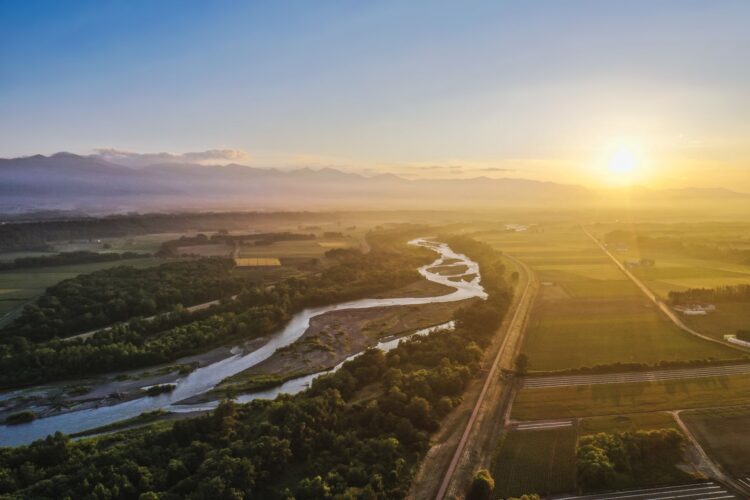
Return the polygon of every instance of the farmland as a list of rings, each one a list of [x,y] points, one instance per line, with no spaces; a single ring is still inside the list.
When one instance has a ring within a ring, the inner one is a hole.
[[[738,477],[745,477],[750,476],[750,436],[747,431],[750,426],[750,408],[746,407],[734,408],[690,411],[681,413],[681,418],[689,427],[706,451],[729,472]]]
[[[670,291],[681,291],[693,288],[713,288],[733,285],[750,284],[750,262],[745,255],[749,247],[747,237],[749,227],[745,224],[717,224],[702,223],[689,225],[679,224],[642,224],[625,227],[615,224],[597,226],[595,233],[600,239],[619,231],[619,238],[627,242],[613,243],[610,247],[619,260],[638,261],[645,258],[654,260],[654,265],[645,267],[637,266],[631,270],[646,286],[662,299],[666,299]],[[717,311],[706,316],[684,316],[684,321],[690,326],[701,332],[718,339],[727,334],[732,334],[750,324],[750,308],[745,304],[726,303],[719,306]],[[641,246],[631,241],[635,236],[649,239]]]
[[[576,462],[575,451],[577,439],[582,436],[604,432],[609,433],[642,430],[679,429],[671,414],[664,412],[651,413],[582,418],[567,427],[533,431],[509,430],[498,445],[492,466],[492,474],[495,479],[495,492],[502,498],[534,492],[544,495],[559,493],[568,493],[576,491]]]
[[[524,389],[519,392],[513,406],[512,418],[522,420],[532,420],[621,414],[667,410],[714,407],[746,404],[750,396],[750,375],[737,375],[694,379],[676,380],[661,382],[644,382],[536,389]]]
[[[529,370],[534,371],[552,371],[604,364],[634,362],[654,364],[664,360],[687,360],[711,358],[720,359],[737,357],[735,352],[697,339],[677,328],[657,310],[635,286],[583,232],[580,227],[572,226],[540,227],[537,231],[496,233],[482,236],[486,240],[528,263],[537,273],[542,284],[542,291],[531,316],[523,350],[529,357]]]
[[[503,437],[493,462],[492,475],[495,479],[495,492],[502,498],[520,495],[531,492],[546,494],[575,491],[575,448],[577,435],[575,427],[537,431],[510,431]]]

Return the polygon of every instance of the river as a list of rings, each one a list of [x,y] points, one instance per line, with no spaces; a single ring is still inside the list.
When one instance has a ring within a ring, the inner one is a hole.
[[[431,249],[440,255],[435,261],[418,269],[419,273],[427,280],[454,288],[452,293],[435,297],[367,299],[355,300],[327,306],[305,309],[294,315],[284,328],[272,336],[266,344],[251,352],[235,355],[197,369],[175,382],[176,388],[170,393],[154,397],[143,397],[114,405],[69,412],[38,419],[29,423],[11,426],[0,426],[0,446],[12,446],[25,444],[58,431],[69,434],[83,431],[137,416],[144,412],[159,409],[182,412],[214,408],[216,403],[205,403],[194,405],[179,405],[179,401],[207,392],[226,378],[249,368],[267,359],[278,349],[291,344],[301,337],[307,329],[312,318],[331,311],[391,306],[399,306],[458,301],[476,297],[486,299],[486,294],[480,283],[479,266],[464,255],[456,253],[448,245],[421,238],[410,241],[410,244]],[[337,369],[339,365],[332,369],[290,380],[275,388],[237,397],[237,402],[247,402],[253,399],[273,398],[282,393],[297,393],[306,388],[315,377]],[[428,271],[432,267],[444,265],[447,260],[456,260],[451,265],[468,267],[462,275],[477,275],[470,281],[452,281],[449,277]],[[401,338],[379,343],[377,347],[386,350],[395,348]],[[419,335],[427,333],[429,328],[412,334]],[[362,353],[356,353],[347,359],[351,359]]]

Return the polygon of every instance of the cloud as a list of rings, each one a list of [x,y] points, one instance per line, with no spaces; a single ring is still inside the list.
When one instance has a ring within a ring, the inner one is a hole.
[[[155,153],[139,153],[108,148],[99,148],[91,156],[122,165],[136,168],[159,163],[194,163],[210,165],[236,162],[249,159],[249,155],[244,151],[237,149],[213,149],[204,151],[180,153],[169,153],[165,152]]]
[[[489,172],[512,172],[516,170],[514,169],[503,168],[493,167],[487,167],[489,168],[484,168],[480,169],[480,171]]]

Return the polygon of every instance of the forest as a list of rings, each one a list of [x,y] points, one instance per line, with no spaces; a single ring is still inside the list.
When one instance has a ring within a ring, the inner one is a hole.
[[[116,268],[79,277],[51,288],[40,301],[5,330],[0,341],[0,388],[144,367],[167,362],[229,343],[249,340],[271,333],[282,326],[292,314],[304,308],[357,298],[405,285],[420,278],[415,268],[430,261],[433,255],[429,250],[403,247],[396,252],[387,232],[372,237],[378,249],[366,254],[356,250],[331,250],[328,257],[336,263],[317,274],[299,278],[290,278],[269,289],[232,277],[227,272],[233,264],[231,260],[212,258],[139,270]],[[114,306],[121,303],[133,313],[143,316],[181,304],[206,301],[231,292],[238,292],[237,300],[226,300],[213,307],[192,313],[178,307],[178,311],[149,320],[136,318],[84,339],[46,339],[39,332],[60,332],[66,325],[69,332],[82,329],[80,320],[67,304],[83,315],[97,310],[102,316],[92,315],[98,322],[86,324],[102,326],[128,315]],[[145,280],[141,289],[139,280]]]
[[[244,281],[231,273],[235,263],[230,259],[208,258],[192,261],[167,263],[154,267],[139,269],[128,266],[119,266],[77,276],[50,287],[35,303],[27,305],[16,319],[0,332],[5,337],[16,336],[35,341],[47,340],[56,337],[64,337],[102,327],[137,316],[145,317],[170,310],[179,304],[186,307],[233,295],[242,289]]]
[[[406,341],[388,353],[373,349],[343,365],[339,371],[316,379],[311,388],[294,396],[280,396],[275,401],[257,400],[242,406],[226,400],[208,416],[177,421],[170,426],[132,431],[74,442],[59,434],[23,447],[0,449],[0,493],[15,498],[126,499],[228,499],[261,498],[267,499],[358,498],[391,499],[405,497],[417,465],[429,446],[429,435],[437,429],[441,420],[458,403],[468,382],[479,373],[481,358],[510,304],[512,293],[503,278],[503,268],[498,255],[488,247],[458,237],[450,243],[491,272],[483,282],[489,294],[488,301],[475,303],[456,313],[456,329]]]
[[[94,263],[107,262],[113,262],[123,260],[145,258],[152,256],[146,253],[128,252],[119,253],[111,252],[74,251],[72,252],[62,252],[52,255],[48,255],[29,257],[19,257],[10,262],[0,262],[0,270],[22,269],[71,265]]]
[[[103,217],[76,217],[61,213],[50,220],[9,220],[0,226],[0,252],[32,250],[45,251],[50,249],[50,242],[57,241],[84,240],[169,232],[184,232],[220,228],[245,230],[250,226],[267,223],[272,225],[327,222],[336,219],[337,215],[309,212],[224,212],[222,213],[165,213],[114,215]]]

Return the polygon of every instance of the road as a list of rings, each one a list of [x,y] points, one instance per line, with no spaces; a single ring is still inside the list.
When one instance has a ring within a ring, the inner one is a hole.
[[[721,500],[736,499],[743,498],[733,494],[721,485],[711,482],[702,482],[691,484],[651,488],[645,488],[635,489],[606,493],[582,496],[576,496],[554,497],[558,500],[618,500],[622,499],[633,500],[671,500],[675,499],[698,500]]]
[[[507,402],[514,381],[498,377],[498,370],[509,370],[513,368],[514,360],[525,331],[526,321],[538,289],[538,283],[535,276],[529,267],[520,261],[511,258],[524,274],[525,286],[508,322],[502,325],[498,335],[503,335],[503,339],[493,361],[456,447],[435,498],[441,500],[449,494],[456,495],[463,494],[478,464],[476,458],[485,456],[488,445],[490,452],[494,447],[494,440],[486,438],[486,430],[498,425],[502,426],[503,422],[498,416],[502,414],[502,405]]]
[[[523,382],[523,389],[535,389],[574,386],[586,386],[591,385],[642,382],[658,382],[662,381],[750,374],[750,364],[742,364],[661,370],[657,370],[603,374],[583,374],[579,375],[526,377]]]
[[[700,338],[704,340],[747,353],[749,349],[743,347],[716,339],[706,335],[686,325],[682,320],[666,303],[662,301],[639,279],[625,267],[609,249],[586,229],[582,228],[584,232],[605,254],[609,256],[618,268],[675,324],[675,325],[684,331]]]

